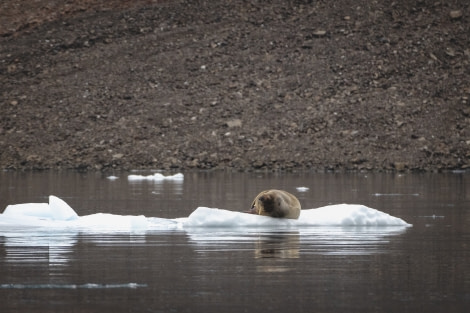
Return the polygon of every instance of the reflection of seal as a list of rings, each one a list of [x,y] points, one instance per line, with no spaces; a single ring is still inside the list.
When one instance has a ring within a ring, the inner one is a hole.
[[[274,217],[283,218],[297,219],[300,214],[301,206],[299,200],[293,195],[285,191],[272,189],[274,190],[267,190],[260,193],[254,200],[251,208],[248,213]]]
[[[255,244],[255,258],[280,258],[284,259],[291,258],[299,258],[299,248],[300,236],[298,231],[291,231],[287,232],[261,233],[259,237]],[[269,267],[273,267],[270,264]]]

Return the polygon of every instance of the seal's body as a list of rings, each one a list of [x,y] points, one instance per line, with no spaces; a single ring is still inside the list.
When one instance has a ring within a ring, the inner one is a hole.
[[[273,190],[269,190],[263,191],[254,199],[251,209],[247,212],[249,213],[280,218],[298,219],[300,214],[301,206],[299,200],[293,195],[285,191],[272,189]]]

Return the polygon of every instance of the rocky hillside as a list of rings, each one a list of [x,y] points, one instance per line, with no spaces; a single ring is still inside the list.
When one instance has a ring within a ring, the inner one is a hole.
[[[470,4],[466,0],[430,1],[339,0],[335,1],[125,1],[113,0],[41,1],[11,0],[0,3],[0,167],[4,169],[69,169],[94,170],[146,168],[153,169],[197,169],[230,168],[238,170],[423,170],[427,171],[467,169],[470,165]]]

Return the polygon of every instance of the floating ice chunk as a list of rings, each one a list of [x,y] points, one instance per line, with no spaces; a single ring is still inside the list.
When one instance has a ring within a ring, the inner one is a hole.
[[[128,178],[129,181],[139,181],[143,180],[150,181],[155,181],[157,182],[166,180],[175,181],[182,181],[184,180],[184,176],[182,173],[178,173],[173,175],[165,176],[160,173],[154,173],[156,174],[146,176],[140,175],[129,175]]]
[[[49,203],[30,203],[22,204],[8,205],[4,211],[3,216],[12,217],[34,217],[39,218],[45,220],[54,220],[61,221],[74,220],[78,218],[78,216],[74,210],[63,200],[54,196],[49,196]]]
[[[65,221],[70,220],[74,220],[78,219],[78,215],[77,214],[66,202],[59,198],[52,195],[50,196],[49,197],[49,205],[51,212],[51,219],[56,220],[60,220]]]
[[[300,187],[296,187],[296,190],[299,192],[305,192],[309,190],[309,187],[305,187],[301,186]]]
[[[3,214],[0,214],[0,225],[46,227],[89,230],[94,231],[135,231],[158,230],[176,230],[213,227],[224,228],[259,227],[271,226],[278,227],[342,226],[412,226],[403,220],[380,211],[361,205],[342,204],[325,206],[320,208],[302,210],[299,219],[283,219],[205,207],[199,207],[187,217],[172,219],[166,219],[154,217],[148,218],[142,215],[135,216],[129,215],[119,215],[100,213],[79,217],[69,205],[57,197],[49,196],[49,203],[32,203],[12,205],[7,206]]]
[[[302,210],[298,222],[299,226],[411,226],[401,219],[380,211],[362,205],[342,204],[331,205],[315,209]]]
[[[212,208],[200,207],[190,214],[188,218],[183,221],[183,227],[219,227],[223,228],[228,227],[249,227],[272,226],[286,226],[295,224],[296,220],[290,219],[281,219],[257,215]]]
[[[148,225],[148,229],[151,230],[181,230],[182,228],[182,221],[186,220],[188,218],[180,218],[172,219],[153,217],[148,217],[147,219]]]
[[[3,214],[0,214],[0,225],[20,226],[43,227],[54,228],[81,229],[99,231],[105,230],[108,231],[126,231],[147,230],[149,224],[147,219],[144,215],[134,216],[129,216],[99,213],[79,217],[75,211],[63,200],[54,196],[49,196],[49,203],[30,203],[11,205],[7,206]]]
[[[107,179],[110,180],[115,180],[119,178],[119,177],[112,175],[110,176],[108,176]]]
[[[146,217],[142,215],[135,216],[129,215],[119,215],[104,213],[97,213],[89,215],[80,217],[76,224],[79,228],[83,229],[94,230],[124,231],[128,231],[147,230],[148,226],[148,221]]]
[[[340,204],[327,206],[315,209],[302,210],[298,220],[290,219],[282,219],[230,211],[225,210],[202,207],[197,208],[187,219],[183,221],[183,227],[253,227],[276,226],[378,226],[411,226],[401,219],[380,211],[361,205]]]
[[[52,214],[48,203],[25,203],[23,204],[16,204],[8,205],[5,209],[3,213],[3,217],[9,217],[11,218],[25,216],[41,218],[50,218]]]

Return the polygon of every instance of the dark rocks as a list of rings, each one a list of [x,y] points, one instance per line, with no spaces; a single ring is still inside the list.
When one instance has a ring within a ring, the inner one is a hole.
[[[24,9],[17,12],[14,0],[0,8],[7,19],[0,19],[0,168],[13,169],[71,168],[85,170],[150,168],[156,169],[315,170],[350,170],[431,171],[470,168],[469,48],[470,21],[463,16],[468,10],[467,1],[426,3],[367,1],[294,2],[274,1],[265,4],[236,1],[231,2],[94,0],[50,3],[46,1],[20,2]]]

